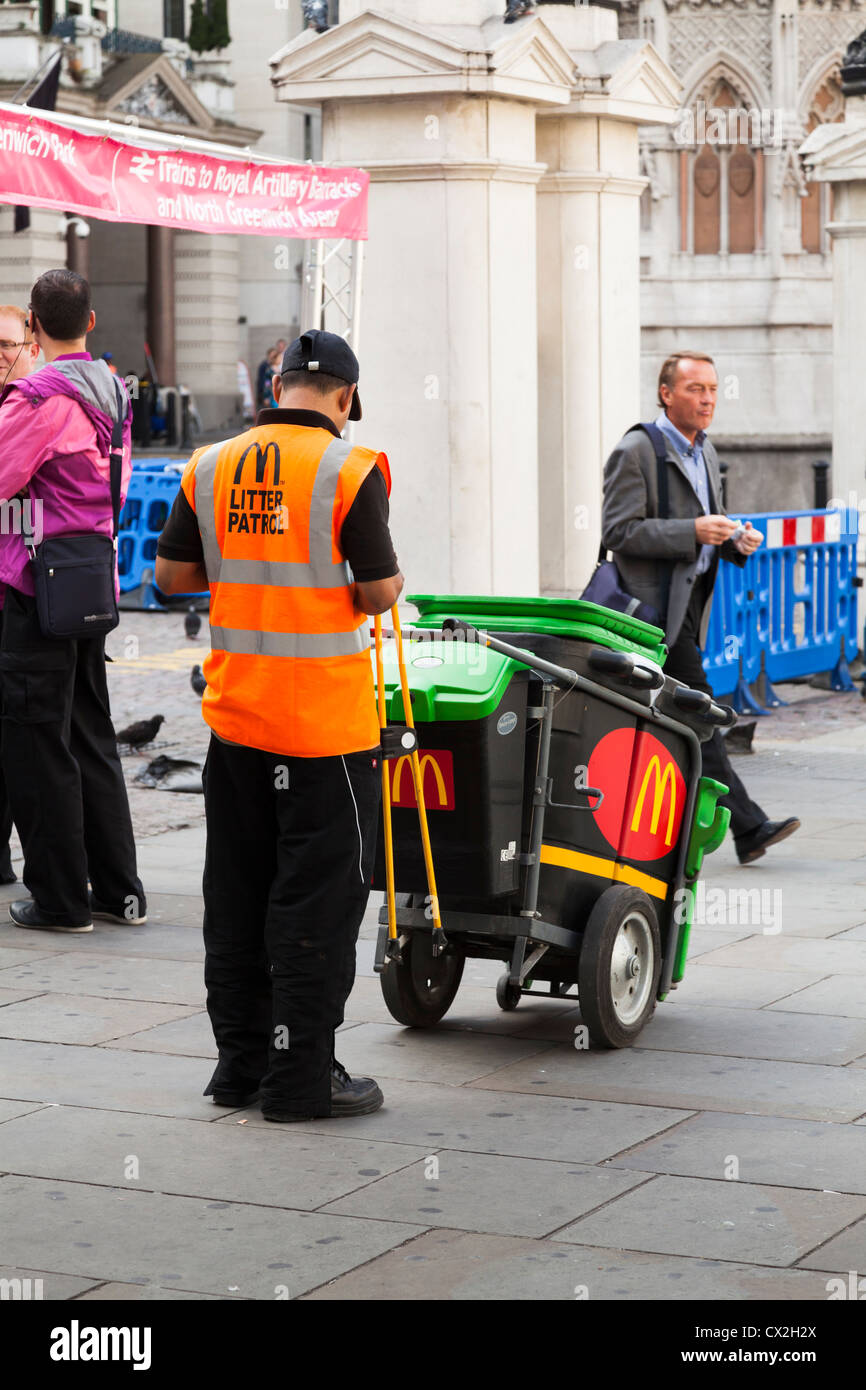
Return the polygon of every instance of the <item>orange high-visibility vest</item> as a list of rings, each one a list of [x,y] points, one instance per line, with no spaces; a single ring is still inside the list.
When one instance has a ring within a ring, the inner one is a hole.
[[[386,455],[342,441],[327,430],[287,424],[256,427],[232,440],[196,450],[183,473],[182,488],[197,516],[211,596],[210,615],[211,652],[202,666],[208,684],[202,703],[203,717],[220,738],[266,751],[306,757],[333,756],[373,748],[380,740],[370,656],[369,619],[354,611],[351,575],[339,545],[341,528],[364,480],[375,466],[381,470],[390,494],[390,474]]]

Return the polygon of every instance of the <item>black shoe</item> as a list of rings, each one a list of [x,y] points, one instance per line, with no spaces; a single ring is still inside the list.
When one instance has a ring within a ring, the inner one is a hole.
[[[74,923],[59,914],[53,914],[41,909],[35,901],[31,899],[13,901],[9,906],[9,916],[18,927],[69,933],[79,933],[90,932],[94,929],[92,921]]]
[[[100,903],[96,900],[91,892],[89,896],[92,918],[126,926],[135,926],[145,924],[147,920],[146,910],[139,915],[129,916],[124,908],[119,911],[115,911],[110,907]],[[136,895],[131,895],[134,901]]]
[[[740,864],[750,863],[762,856],[767,848],[785,839],[800,828],[801,823],[798,818],[792,817],[780,822],[766,821],[754,831],[735,840],[735,844]]]
[[[384,1101],[384,1096],[376,1082],[370,1078],[351,1078],[343,1066],[334,1060],[331,1071],[331,1107],[330,1116],[316,1116],[309,1114],[295,1114],[279,1110],[267,1111],[263,1109],[263,1118],[274,1122],[291,1123],[317,1118],[340,1118],[360,1116],[372,1113],[379,1109]]]

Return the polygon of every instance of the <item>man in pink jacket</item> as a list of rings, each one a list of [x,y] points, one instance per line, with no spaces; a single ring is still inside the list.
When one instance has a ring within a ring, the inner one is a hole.
[[[29,519],[36,544],[43,537],[112,530],[109,454],[111,435],[119,404],[114,379],[105,362],[91,360],[85,340],[95,323],[88,282],[73,272],[58,268],[42,275],[31,291],[30,327],[43,352],[46,366],[8,386],[0,396],[0,498],[13,499],[21,492],[24,524],[0,531],[0,581],[5,588],[0,663],[2,703],[2,759],[12,811],[24,851],[24,881],[32,897],[11,904],[11,919],[21,927],[67,932],[91,932],[94,917],[134,926],[145,921],[145,898],[138,875],[130,812],[110,714],[102,637],[58,640],[41,634],[25,536]],[[128,398],[120,387],[124,419],[121,497],[125,495],[131,472],[131,418]]]

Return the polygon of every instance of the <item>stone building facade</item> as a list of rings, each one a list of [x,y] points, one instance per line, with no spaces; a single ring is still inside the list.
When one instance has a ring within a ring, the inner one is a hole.
[[[668,351],[686,345],[710,352],[718,360],[720,390],[713,437],[730,466],[729,495],[739,510],[812,506],[814,461],[831,458],[832,378],[832,244],[825,227],[833,215],[831,186],[806,181],[797,148],[814,126],[843,118],[839,66],[846,46],[866,25],[866,0],[620,0],[619,34],[649,39],[682,81],[684,118],[678,126],[641,130],[641,169],[649,181],[641,207],[642,402],[646,412],[654,408],[657,367]]]

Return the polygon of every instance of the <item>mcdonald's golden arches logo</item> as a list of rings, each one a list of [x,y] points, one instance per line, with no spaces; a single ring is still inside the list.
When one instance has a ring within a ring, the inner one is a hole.
[[[453,763],[453,755],[449,750],[420,751],[420,772],[426,810],[453,810],[455,806]],[[399,808],[416,806],[415,788],[410,755],[403,755],[398,759],[387,763],[390,785],[392,806]]]

